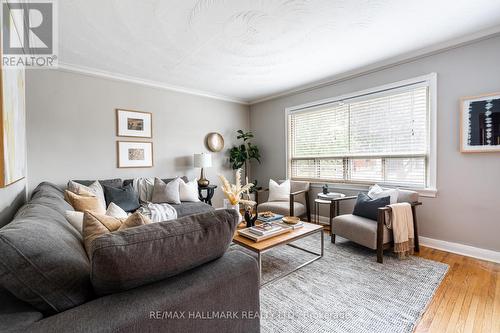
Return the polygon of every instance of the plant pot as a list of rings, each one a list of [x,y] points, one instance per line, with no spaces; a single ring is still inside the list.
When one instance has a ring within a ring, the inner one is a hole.
[[[238,213],[239,218],[238,219],[238,224],[242,222],[243,220],[243,218],[240,212],[240,209],[239,204],[233,205],[230,204],[228,199],[224,199],[224,208],[227,209],[233,209],[237,211]]]

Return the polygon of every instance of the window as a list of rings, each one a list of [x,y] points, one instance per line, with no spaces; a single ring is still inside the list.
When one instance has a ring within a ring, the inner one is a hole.
[[[435,76],[429,76],[360,93],[345,97],[294,108],[287,111],[288,131],[288,174],[293,179],[304,179],[322,181],[369,184],[376,183],[422,189],[434,187],[433,166],[435,162],[431,141],[435,136],[431,134],[431,91],[435,84]]]

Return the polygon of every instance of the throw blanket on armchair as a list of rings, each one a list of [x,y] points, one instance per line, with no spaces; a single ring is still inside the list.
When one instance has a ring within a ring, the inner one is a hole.
[[[397,203],[389,205],[391,209],[386,220],[386,226],[393,231],[394,247],[394,251],[398,256],[400,258],[404,258],[414,253],[414,239],[413,216],[411,206],[409,203]]]

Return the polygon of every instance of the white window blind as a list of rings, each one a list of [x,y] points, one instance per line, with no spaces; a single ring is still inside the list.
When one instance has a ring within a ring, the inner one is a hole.
[[[427,85],[420,83],[325,105],[311,107],[290,113],[288,117],[289,173],[293,179],[302,179],[359,183],[379,183],[424,188],[428,181],[429,133],[429,90]]]

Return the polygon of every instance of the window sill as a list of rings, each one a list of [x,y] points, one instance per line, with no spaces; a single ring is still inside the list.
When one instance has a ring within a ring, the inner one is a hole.
[[[368,191],[371,185],[363,184],[336,183],[327,183],[331,188],[340,190],[361,191]],[[401,187],[403,189],[411,190],[419,193],[419,196],[424,197],[433,198],[437,197],[438,190],[434,188],[417,189],[413,188],[409,188]],[[326,183],[324,182],[311,181],[311,188],[321,188]],[[392,187],[391,185],[386,187]]]

